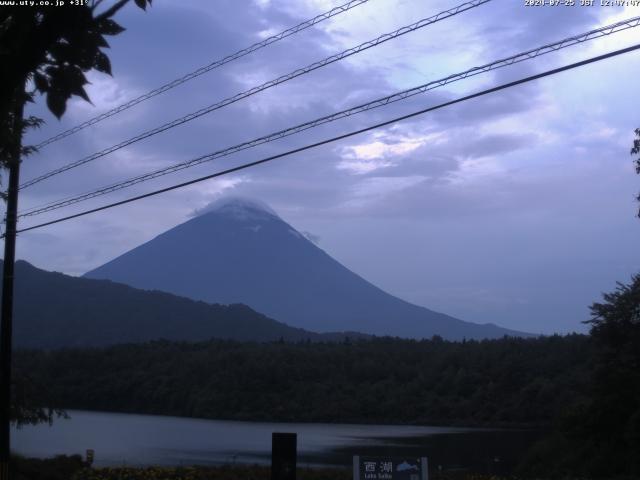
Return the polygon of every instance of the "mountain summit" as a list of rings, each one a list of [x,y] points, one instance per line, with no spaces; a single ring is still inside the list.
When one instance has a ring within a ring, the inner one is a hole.
[[[228,198],[214,203],[196,213],[194,218],[163,233],[148,242],[89,272],[84,276],[96,279],[107,279],[147,290],[159,290],[205,302],[227,304],[244,303],[256,310],[289,325],[319,332],[351,330],[371,334],[418,338],[427,338],[437,334],[448,339],[494,338],[506,335],[523,335],[491,324],[481,325],[463,321],[401,300],[379,289],[339,263],[284,221],[269,207],[263,203],[242,198]]]
[[[196,217],[210,213],[216,213],[231,216],[241,220],[247,220],[259,218],[272,217],[280,218],[276,212],[269,206],[265,203],[258,200],[244,197],[228,196],[213,202],[201,209],[195,210],[192,216]]]

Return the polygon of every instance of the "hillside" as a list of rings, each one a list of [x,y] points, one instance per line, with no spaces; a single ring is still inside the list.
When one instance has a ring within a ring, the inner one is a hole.
[[[110,281],[79,278],[41,270],[24,261],[17,261],[16,266],[14,325],[14,345],[18,348],[44,348],[102,346],[121,343],[140,342],[159,339],[190,341],[200,341],[212,338],[248,341],[297,340],[334,340],[344,335],[321,335],[288,326],[265,316],[244,305],[212,305],[157,291],[144,291]]]

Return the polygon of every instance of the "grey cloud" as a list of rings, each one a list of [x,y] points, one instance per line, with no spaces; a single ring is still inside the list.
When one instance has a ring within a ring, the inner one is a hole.
[[[304,231],[300,232],[310,241],[315,244],[318,245],[320,242],[321,237],[310,232],[306,231]]]
[[[538,139],[538,135],[534,133],[524,134],[492,134],[479,136],[474,139],[472,135],[466,136],[463,132],[460,136],[461,141],[451,148],[450,152],[455,155],[459,155],[470,158],[479,158],[496,155],[506,154],[524,148],[529,145],[535,145]]]
[[[523,2],[514,2],[505,1],[492,3],[489,9],[485,9],[482,13],[492,17],[495,21],[489,22],[483,22],[481,27],[477,30],[477,36],[488,46],[487,51],[505,54],[513,48],[526,49],[581,33],[591,29],[605,16],[612,13],[610,9],[598,6],[588,7],[526,7]]]

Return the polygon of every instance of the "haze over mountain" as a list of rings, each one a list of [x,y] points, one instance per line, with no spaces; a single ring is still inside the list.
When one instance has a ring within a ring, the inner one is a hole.
[[[225,304],[244,303],[258,311],[289,325],[318,332],[343,331],[358,331],[369,334],[421,338],[439,335],[448,339],[493,338],[505,335],[526,335],[491,324],[481,325],[463,321],[407,302],[386,293],[343,266],[284,221],[269,207],[259,202],[238,198],[226,198],[198,212],[194,218],[163,233],[148,242],[85,274],[86,278],[107,279],[144,289],[159,290],[202,301]]]
[[[110,281],[79,278],[41,270],[24,261],[17,261],[16,266],[14,325],[14,341],[17,348],[47,348],[105,346],[122,343],[134,343],[162,339],[178,341],[201,341],[213,338],[245,341],[304,340],[321,341],[342,340],[345,335],[337,334],[322,335],[287,326],[258,313],[244,305],[212,305],[162,292],[140,290]]]

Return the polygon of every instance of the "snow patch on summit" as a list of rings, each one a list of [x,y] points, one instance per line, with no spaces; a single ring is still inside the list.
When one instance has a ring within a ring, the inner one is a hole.
[[[207,205],[192,212],[191,217],[196,217],[212,213],[227,215],[239,220],[257,220],[264,219],[279,218],[276,212],[269,206],[265,203],[259,200],[242,197],[224,197],[211,202]]]

